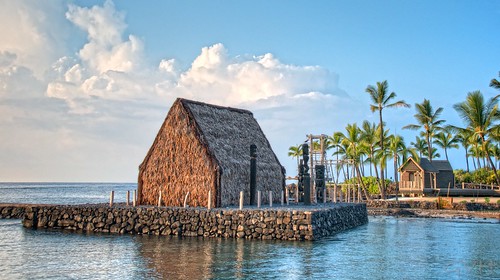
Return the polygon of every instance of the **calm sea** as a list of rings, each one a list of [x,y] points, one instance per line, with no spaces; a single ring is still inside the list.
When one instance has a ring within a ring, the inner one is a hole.
[[[293,242],[206,238],[191,238],[97,234],[80,234],[55,230],[32,230],[23,228],[18,220],[0,220],[0,279],[500,279],[500,225],[497,220],[466,220],[371,217],[368,224],[340,234],[314,242]],[[0,202],[60,203],[64,204],[103,203],[108,202],[110,190],[115,190],[117,199],[125,201],[125,192],[136,188],[135,184],[5,184],[0,184]]]

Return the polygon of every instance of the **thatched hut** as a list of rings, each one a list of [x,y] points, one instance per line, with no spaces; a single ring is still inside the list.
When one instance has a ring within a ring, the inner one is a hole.
[[[138,203],[144,205],[156,205],[161,191],[163,205],[174,206],[182,206],[188,191],[189,195],[187,203],[191,206],[208,206],[208,191],[212,192],[212,206],[219,207],[238,204],[240,191],[244,191],[244,204],[250,204],[250,145],[254,143],[257,147],[257,189],[267,193],[273,191],[273,201],[280,201],[281,192],[284,188],[285,170],[279,162],[263,132],[250,111],[213,105],[179,98],[173,104],[150,149],[139,168],[138,185]],[[263,195],[263,203],[267,201],[268,195]]]

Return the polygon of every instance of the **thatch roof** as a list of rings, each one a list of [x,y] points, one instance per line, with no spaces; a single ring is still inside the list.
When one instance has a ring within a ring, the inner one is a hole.
[[[277,198],[284,184],[284,171],[259,125],[250,111],[239,109],[208,104],[179,98],[174,103],[152,146],[140,167],[139,184],[141,184],[141,175],[150,172],[161,172],[162,168],[155,167],[153,171],[148,169],[148,164],[160,165],[164,166],[164,173],[168,173],[168,179],[162,179],[163,183],[167,185],[172,182],[178,180],[180,176],[189,176],[183,172],[176,172],[180,169],[190,169],[190,166],[178,166],[174,168],[175,162],[171,157],[193,157],[193,162],[199,157],[206,157],[202,164],[217,172],[217,178],[213,178],[218,197],[216,203],[222,206],[233,204],[237,204],[239,191],[245,191],[246,201],[249,197],[250,145],[254,143],[257,147],[257,189],[265,191],[271,190],[275,193],[273,197]],[[197,144],[189,143],[189,151],[193,150],[197,151],[181,154],[182,148],[174,154],[165,152],[163,156],[152,155],[162,153],[157,150],[169,150],[185,137],[184,134],[194,135]],[[202,146],[201,150],[195,147],[193,145]],[[169,173],[177,173],[176,177]],[[209,172],[205,170],[198,173]],[[176,192],[181,192],[183,187]],[[149,191],[144,189],[143,193]]]

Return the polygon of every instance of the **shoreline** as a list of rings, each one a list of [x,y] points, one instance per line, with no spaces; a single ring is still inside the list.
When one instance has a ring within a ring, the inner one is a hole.
[[[500,224],[500,211],[469,211],[459,210],[437,209],[428,209],[406,208],[379,208],[371,207],[367,209],[369,216],[387,216],[402,217],[425,218],[434,218],[457,219],[496,219]]]

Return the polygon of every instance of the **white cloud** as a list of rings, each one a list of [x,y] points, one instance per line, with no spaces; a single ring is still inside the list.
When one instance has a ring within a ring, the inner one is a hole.
[[[60,30],[68,30],[75,26],[86,33],[87,41],[81,44],[75,55],[59,44],[59,40],[45,40],[44,50],[56,46],[50,61],[46,59],[35,59],[35,63],[24,58],[42,55],[31,50],[40,46],[37,40],[28,40],[26,35],[36,32],[47,34],[50,24],[31,25],[22,30],[22,41],[27,45],[22,48],[0,46],[0,134],[9,135],[0,146],[0,153],[7,155],[1,159],[0,178],[8,180],[81,180],[135,181],[138,166],[152,142],[170,106],[177,96],[223,105],[247,108],[254,112],[280,159],[291,173],[294,160],[286,158],[287,148],[303,141],[307,133],[329,133],[343,128],[346,122],[357,122],[365,110],[338,87],[338,75],[318,66],[303,66],[284,64],[270,53],[253,56],[231,56],[222,43],[204,47],[188,69],[179,69],[174,58],[163,59],[156,65],[147,65],[142,42],[135,36],[126,34],[125,14],[117,11],[109,0],[102,6],[80,7],[71,4],[66,12],[60,8],[33,10],[25,3],[18,4],[28,16],[40,14],[42,18],[68,18]],[[11,17],[9,25],[32,21],[20,17]],[[34,72],[42,70],[44,76],[37,76]]]
[[[124,13],[116,11],[114,5],[111,1],[106,1],[102,7],[98,6],[94,6],[90,8],[79,7],[71,4],[66,15],[67,19],[83,30],[88,34],[88,41],[79,52],[80,59],[84,62],[93,70],[103,73],[107,71],[113,71],[130,72],[136,70],[140,61],[143,48],[142,42],[133,35],[129,35],[127,41],[122,40],[123,33],[126,28]]]
[[[69,43],[68,37],[73,27],[67,23],[64,17],[64,11],[66,8],[63,0],[45,1],[18,1],[0,0],[0,34],[1,41],[0,46],[0,51],[7,51],[16,55],[18,65],[22,65],[31,69],[36,77],[41,77],[45,70],[45,66],[50,64],[58,58],[59,54],[67,50],[70,44]]]

